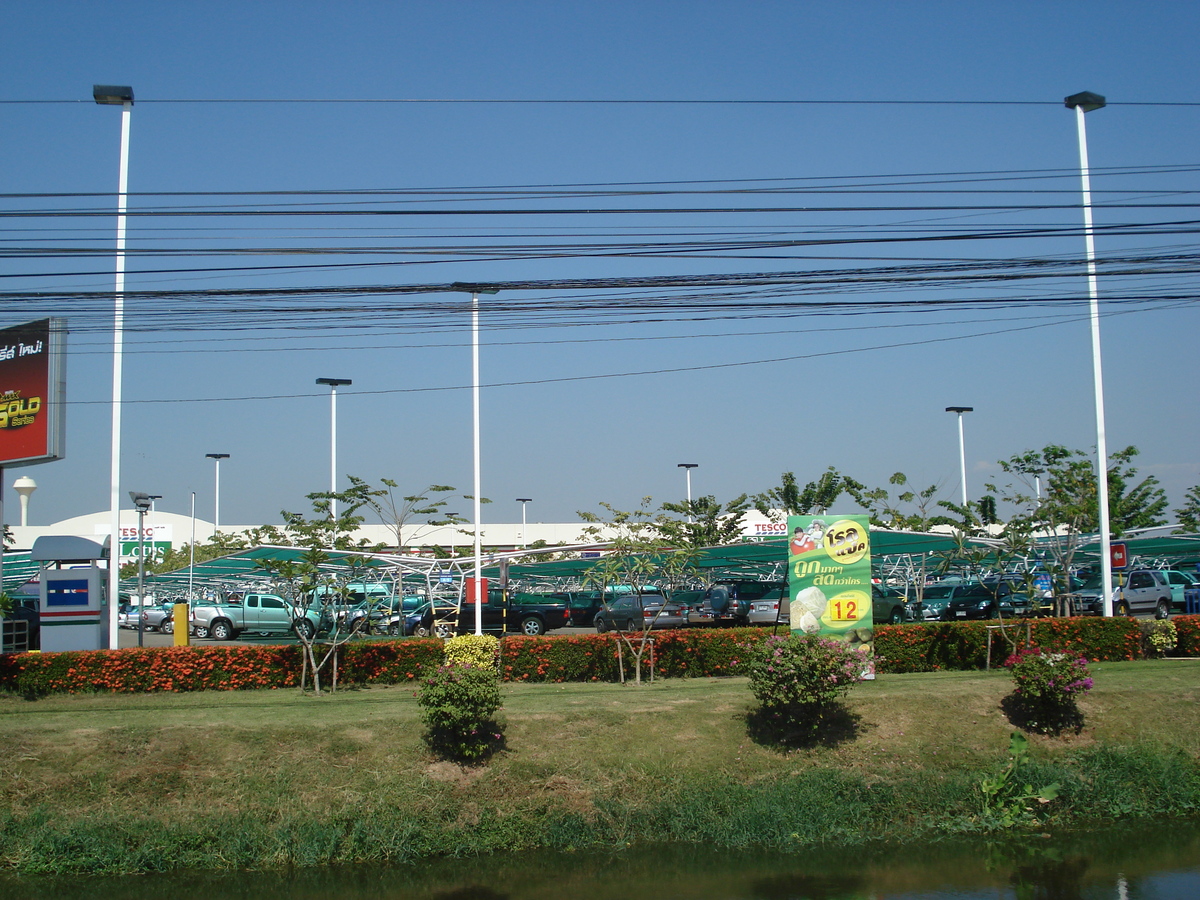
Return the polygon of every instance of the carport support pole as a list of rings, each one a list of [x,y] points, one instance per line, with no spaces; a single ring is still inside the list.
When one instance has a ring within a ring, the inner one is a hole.
[[[1101,549],[1103,615],[1113,615],[1112,588],[1111,537],[1107,469],[1107,454],[1102,369],[1099,306],[1094,244],[1094,233],[1085,119],[1086,112],[1104,107],[1104,98],[1089,92],[1066,97],[1066,106],[1075,108],[1079,146],[1085,245],[1088,278],[1097,438],[1097,454],[1098,512]]]

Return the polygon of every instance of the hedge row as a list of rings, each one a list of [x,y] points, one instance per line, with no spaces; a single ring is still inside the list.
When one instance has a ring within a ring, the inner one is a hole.
[[[940,622],[877,626],[875,630],[875,650],[878,672],[893,673],[983,669],[988,662],[988,633],[992,635],[991,665],[999,666],[1010,653],[1010,640],[1022,644],[1028,639],[1036,646],[1075,653],[1091,661],[1117,661],[1138,659],[1141,655],[1141,628],[1134,618],[1073,617],[1036,619],[1004,623],[1003,633],[995,621],[961,622]],[[1176,617],[1177,628],[1183,619],[1194,619],[1193,628],[1200,622],[1200,617]]]
[[[193,647],[0,655],[0,689],[33,696],[55,693],[189,691],[295,687],[300,674],[300,647],[292,646]],[[876,670],[883,673],[981,669],[987,664],[988,622],[939,622],[878,626],[875,631]],[[500,670],[505,680],[542,682],[615,681],[620,676],[615,635],[507,636],[501,644]],[[743,675],[748,652],[772,630],[767,628],[689,629],[654,633],[655,677]],[[1141,656],[1141,630],[1137,620],[1122,618],[1035,619],[1029,623],[1029,637],[1036,646],[1076,653],[1092,661],[1132,660]],[[431,638],[347,643],[338,652],[338,680],[347,685],[402,683],[416,679],[424,669],[441,664],[442,642]],[[1173,619],[1178,633],[1177,655],[1200,656],[1200,616],[1178,616]],[[1024,621],[992,631],[992,665],[1000,665],[1010,652],[1007,637],[1023,643],[1027,633]],[[626,672],[632,676],[633,659],[625,649]]]

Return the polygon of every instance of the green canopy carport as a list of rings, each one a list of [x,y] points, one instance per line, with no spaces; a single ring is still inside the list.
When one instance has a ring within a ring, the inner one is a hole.
[[[785,577],[788,538],[780,538],[767,541],[749,542],[706,548],[700,551],[694,566],[708,579],[743,577],[756,578]],[[880,530],[871,529],[872,557],[878,562],[894,558],[919,556],[923,554],[952,552],[960,545],[953,536],[945,534]],[[587,570],[597,563],[597,557],[529,563],[509,564],[509,580],[528,580],[532,582],[581,582]],[[492,579],[500,578],[499,566],[486,566],[482,576]]]

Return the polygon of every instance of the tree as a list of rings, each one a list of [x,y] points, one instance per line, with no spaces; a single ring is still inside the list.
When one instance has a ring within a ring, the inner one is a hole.
[[[954,505],[948,501],[935,499],[940,487],[933,485],[920,491],[909,487],[907,476],[898,471],[889,478],[889,484],[901,489],[894,497],[883,487],[860,491],[856,499],[869,511],[871,523],[877,526],[894,530],[927,531],[934,525],[959,525],[954,519],[934,512],[937,508],[954,510]]]
[[[1018,515],[1031,530],[1068,529],[1077,533],[1092,534],[1099,531],[1098,479],[1090,456],[1079,450],[1070,450],[1060,445],[1049,445],[1039,451],[1025,451],[999,463],[1004,472],[1015,477],[1020,485],[1010,485],[999,491],[1001,498],[1018,507]],[[1135,483],[1138,471],[1131,461],[1140,453],[1134,445],[1110,454],[1108,466],[1109,519],[1112,534],[1116,536],[1166,523],[1163,513],[1168,509],[1168,500],[1157,479],[1151,475]],[[1044,490],[1037,490],[1044,477]],[[993,484],[987,490],[998,493]],[[1029,488],[1034,488],[1034,497],[1028,494]]]
[[[663,502],[660,513],[653,522],[653,530],[668,544],[675,547],[691,547],[697,549],[737,542],[741,537],[743,519],[750,506],[747,495],[743,494],[722,506],[711,494],[689,501],[675,502]]]
[[[1189,489],[1185,495],[1185,503],[1176,512],[1179,527],[1175,530],[1175,534],[1194,534],[1200,531],[1200,484]]]
[[[794,515],[825,514],[843,493],[847,493],[861,506],[867,506],[862,501],[863,485],[850,477],[842,475],[832,465],[814,482],[808,482],[803,489],[799,488],[793,472],[783,472],[781,479],[781,485],[755,495],[752,500],[754,507],[767,517]]]
[[[447,485],[433,484],[412,495],[397,495],[398,483],[392,479],[380,478],[382,487],[374,488],[363,479],[350,474],[351,487],[340,494],[375,513],[389,530],[393,538],[392,544],[399,553],[405,550],[404,528],[419,524],[432,528],[464,524],[467,520],[463,517],[445,509],[449,502],[448,497],[457,489]]]
[[[666,596],[694,574],[698,547],[687,543],[665,547],[659,525],[650,509],[652,497],[644,497],[636,510],[620,511],[604,501],[599,505],[608,512],[608,520],[588,511],[578,513],[585,522],[593,523],[583,531],[595,540],[612,543],[611,550],[584,573],[584,582],[603,596],[615,585],[627,585],[640,599],[654,586],[661,588]],[[640,684],[643,660],[650,645],[651,631],[665,607],[665,602],[652,618],[643,617],[641,630],[627,632],[616,629],[622,681],[624,681],[624,648],[628,648],[635,665],[635,682]]]

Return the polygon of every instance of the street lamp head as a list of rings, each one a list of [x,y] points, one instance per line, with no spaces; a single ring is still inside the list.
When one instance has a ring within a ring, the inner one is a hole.
[[[223,459],[230,458],[230,454],[226,453],[206,453],[204,457],[209,458],[216,460],[220,460]]]
[[[93,85],[93,96],[96,103],[102,105],[122,105],[128,102],[131,106],[134,101],[133,89],[129,86],[111,85]]]
[[[946,407],[945,411],[961,414],[973,411],[973,407],[957,406],[953,406],[951,407]]]
[[[353,381],[350,379],[334,378],[316,378],[316,384],[321,385],[326,385],[332,387],[351,385]]]
[[[692,463],[681,463],[676,465],[678,467],[688,469],[690,469],[698,467],[698,464]]]
[[[149,510],[152,504],[153,499],[158,499],[144,492],[130,491],[129,495],[136,509],[140,512],[144,512]]]
[[[1103,96],[1090,92],[1082,92],[1066,97],[1064,103],[1067,108],[1080,108],[1085,113],[1095,110],[1106,106],[1106,100]]]
[[[516,502],[522,503],[531,502],[533,498],[515,498]]]
[[[456,292],[476,294],[497,294],[500,289],[496,285],[472,283],[455,282],[450,285],[450,290]]]

